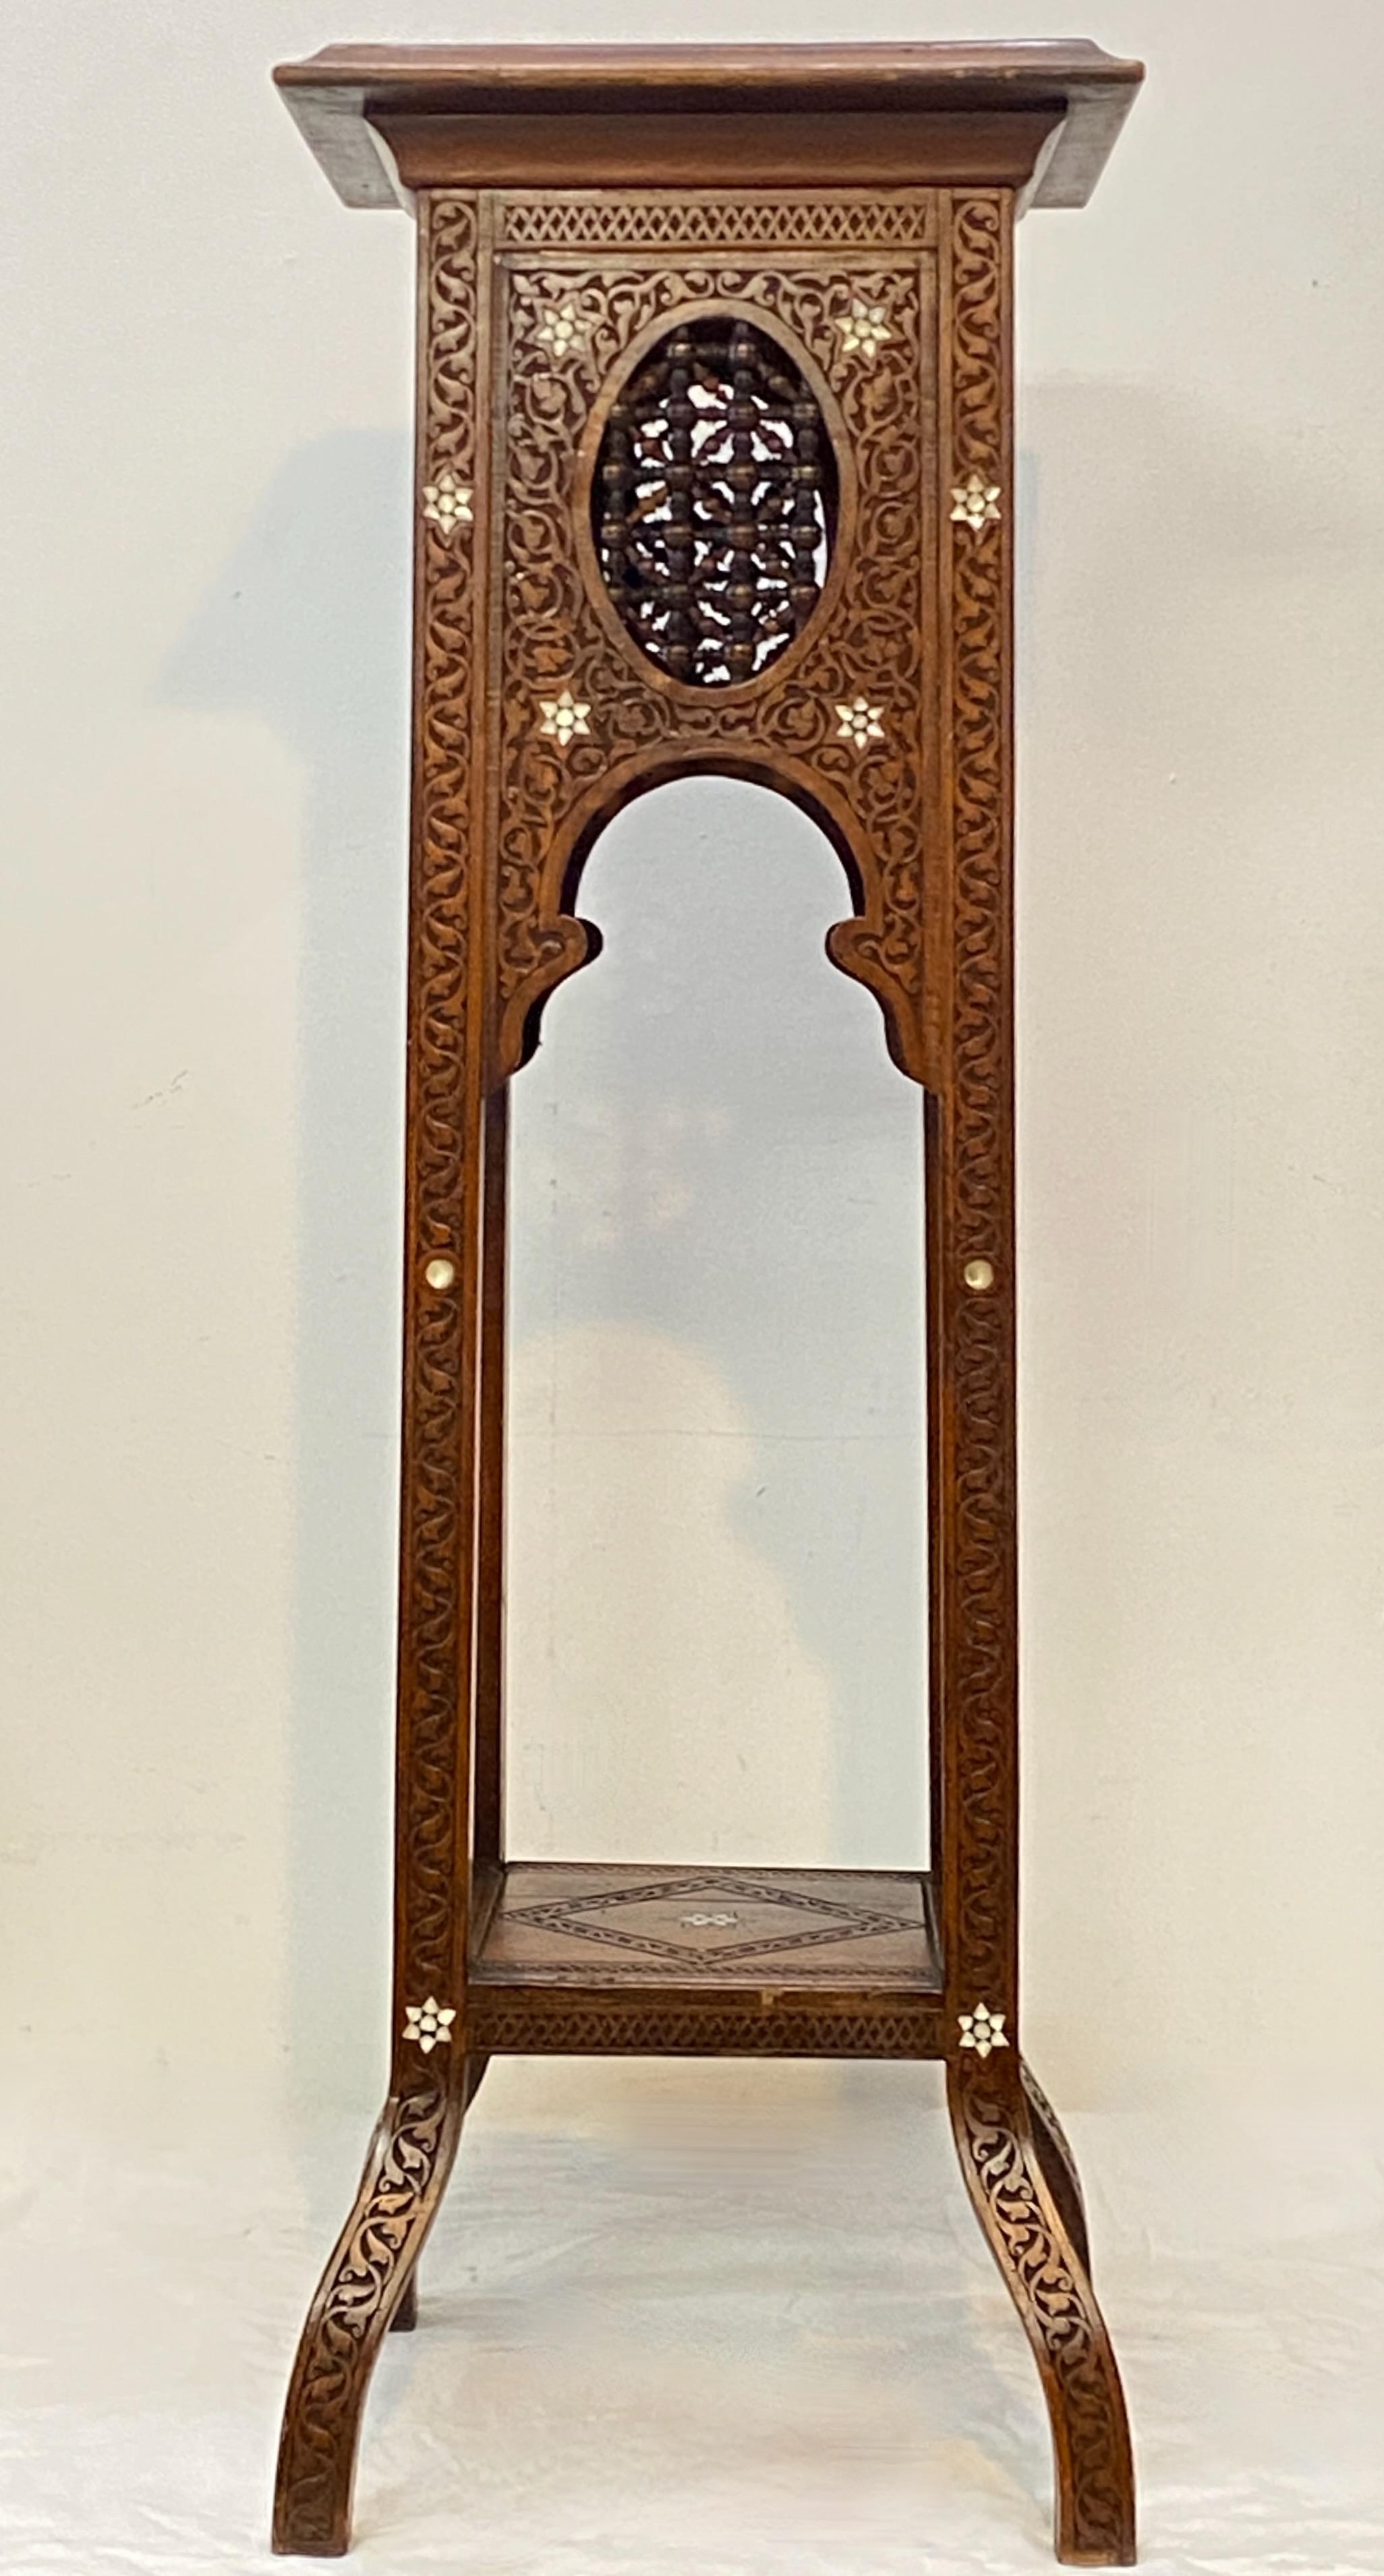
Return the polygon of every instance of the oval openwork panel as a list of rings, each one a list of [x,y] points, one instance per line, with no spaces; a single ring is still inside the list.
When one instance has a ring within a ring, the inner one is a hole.
[[[767,668],[808,623],[821,597],[835,532],[838,476],[832,446],[816,397],[794,361],[767,332],[741,315],[711,314],[679,323],[646,352],[610,407],[592,481],[592,531],[602,579],[627,633],[659,668],[686,685],[721,686],[748,681]]]

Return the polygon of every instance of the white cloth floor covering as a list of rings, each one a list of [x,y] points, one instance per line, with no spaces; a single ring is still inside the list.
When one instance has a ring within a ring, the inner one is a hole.
[[[1050,2566],[1047,2426],[1029,2350],[964,2196],[932,2069],[863,2069],[802,2083],[756,2068],[721,2107],[613,2074],[610,2110],[534,2111],[516,2069],[497,2067],[476,2106],[423,2268],[420,2330],[386,2342],[366,2417],[351,2565],[373,2576],[922,2576],[1016,2576]],[[268,2515],[278,2412],[296,2334],[318,2268],[346,2211],[372,2115],[152,2142],[129,2125],[93,2139],[50,2114],[11,2140],[4,2194],[7,2309],[0,2565],[6,2576],[269,2576]],[[1384,2570],[1384,2186],[1379,2135],[1337,2118],[1232,2129],[1093,2115],[1068,2121],[1088,2190],[1098,2284],[1126,2379],[1140,2467],[1142,2562],[1149,2571],[1328,2576]],[[601,2069],[589,2069],[584,2104],[601,2102]]]

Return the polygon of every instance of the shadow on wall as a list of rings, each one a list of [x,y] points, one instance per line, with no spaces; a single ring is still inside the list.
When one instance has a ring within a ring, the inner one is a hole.
[[[1384,1092],[1375,1076],[1384,943],[1377,861],[1381,775],[1378,498],[1340,472],[1316,472],[1300,438],[1246,440],[1239,419],[1138,386],[1065,380],[1026,390],[1020,598],[1019,1069],[1025,1815],[1031,1836],[1029,2038],[1063,2103],[1309,2073],[1328,2081],[1353,2064],[1360,1999],[1340,1961],[1381,1956],[1380,1876],[1367,1840],[1380,1803],[1378,1532],[1384,1524],[1384,1356],[1377,1311],[1384,1214],[1374,1182],[1384,1151]]]
[[[398,1416],[409,640],[410,447],[402,434],[351,432],[322,439],[288,459],[229,564],[168,660],[164,695],[185,708],[251,710],[286,741],[303,770],[298,1082],[296,1421],[297,1475],[289,1986],[292,2085],[308,2099],[358,2099],[377,2087],[388,2006],[389,1830]]]

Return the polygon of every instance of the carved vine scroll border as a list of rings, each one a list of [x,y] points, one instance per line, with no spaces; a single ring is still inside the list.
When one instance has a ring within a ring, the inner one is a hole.
[[[461,1261],[465,1224],[468,908],[470,899],[474,534],[420,519],[416,568],[417,735],[410,931],[409,1275],[406,1319],[403,1525],[401,1541],[399,1862],[403,1894],[397,2001],[450,1994],[457,1929],[455,1858],[464,1555],[471,1539],[463,1444],[468,1395],[463,1383],[461,1297],[431,1293],[423,1273],[430,1257]],[[478,296],[479,209],[471,197],[425,198],[421,202],[419,255],[424,283],[421,484],[437,485],[444,473],[465,490],[474,483]]]
[[[944,1862],[953,1878],[947,1911],[949,1998],[972,2013],[981,2000],[1009,2026],[1002,2056],[957,2047],[949,2013],[949,2093],[963,2171],[1035,2351],[1048,2399],[1057,2453],[1058,2552],[1074,2564],[1129,2563],[1134,2554],[1132,2462],[1118,2371],[1085,2265],[1042,2171],[1019,2041],[1017,1978],[1018,1864],[1017,1554],[1015,1441],[1010,690],[1011,478],[1009,265],[1011,208],[1004,194],[974,192],[954,197],[948,246],[950,450],[941,467],[953,488],[973,474],[1001,497],[1000,517],[949,523],[952,783],[952,995],[943,1240],[953,1443],[948,1493],[944,1722],[949,1740]],[[1054,2120],[1052,2139],[1080,2214],[1079,2186]],[[972,1289],[964,1275],[973,1262],[991,1269],[991,1284]]]
[[[944,1511],[950,1513],[945,1722],[950,1733],[947,1856],[954,1874],[953,1949],[947,1972],[968,2007],[981,1998],[1016,2031],[1017,1793],[1016,1553],[1009,716],[1008,273],[1010,212],[1004,196],[991,192],[956,197],[950,222],[950,455],[942,460],[944,486],[960,484],[972,469],[1004,490],[1004,515],[978,529],[949,521],[952,790],[952,1016],[947,1115],[946,1303],[954,1401],[954,1445]],[[964,1285],[965,1266],[976,1259],[994,1266],[993,1286],[975,1294]]]
[[[971,2067],[950,2069],[953,2121],[962,2170],[1032,2345],[1048,2399],[1057,2446],[1057,2538],[1060,2554],[1069,2564],[1131,2564],[1135,2556],[1133,2475],[1126,2415],[1114,2355],[1086,2268],[1068,2237],[1038,2170],[1028,2113],[1021,2100],[1019,2079],[1010,2066],[1002,2083]]]

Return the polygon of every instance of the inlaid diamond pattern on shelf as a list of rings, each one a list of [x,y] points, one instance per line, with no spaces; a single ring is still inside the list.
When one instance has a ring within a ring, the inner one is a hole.
[[[553,1864],[511,1864],[472,1972],[484,1981],[589,1984],[898,1984],[928,1992],[935,1982],[935,1961],[921,1877],[904,1873],[707,1869],[682,1869]]]

